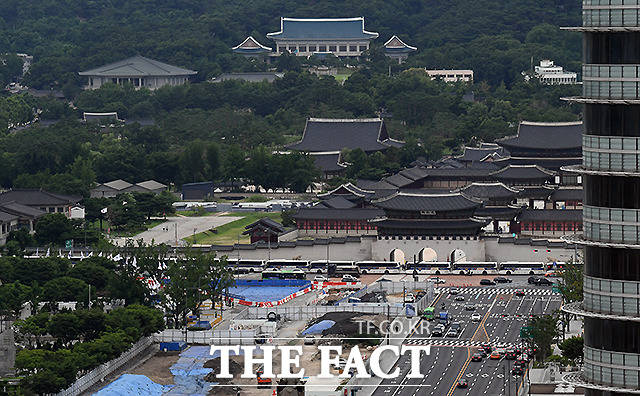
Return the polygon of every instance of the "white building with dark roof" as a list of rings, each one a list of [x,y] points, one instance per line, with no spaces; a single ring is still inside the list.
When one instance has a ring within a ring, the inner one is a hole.
[[[133,57],[86,71],[80,72],[77,74],[88,78],[88,84],[83,88],[88,89],[97,89],[107,83],[112,83],[120,85],[127,83],[132,84],[136,89],[145,88],[152,90],[165,86],[175,86],[184,84],[188,82],[190,77],[198,73],[195,71],[171,65],[154,60],[139,55]]]
[[[286,18],[282,17],[280,31],[268,33],[267,37],[273,39],[276,44],[275,56],[287,52],[300,56],[310,56],[314,54],[332,54],[339,57],[357,57],[369,49],[371,41],[378,37],[378,33],[366,31],[364,26],[364,17],[346,18]]]

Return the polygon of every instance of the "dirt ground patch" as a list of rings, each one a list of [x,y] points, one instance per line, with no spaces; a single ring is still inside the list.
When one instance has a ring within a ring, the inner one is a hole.
[[[178,361],[179,357],[178,352],[159,352],[144,363],[128,373],[134,374],[145,375],[153,381],[159,384],[166,385],[174,384],[173,375],[170,370],[170,367],[174,365]]]

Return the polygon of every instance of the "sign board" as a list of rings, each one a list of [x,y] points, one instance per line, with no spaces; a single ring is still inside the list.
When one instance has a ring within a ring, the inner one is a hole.
[[[65,243],[65,249],[72,249],[73,245],[73,240],[66,240]]]

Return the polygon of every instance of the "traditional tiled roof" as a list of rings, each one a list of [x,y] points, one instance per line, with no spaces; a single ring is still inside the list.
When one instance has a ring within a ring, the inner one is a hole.
[[[374,193],[374,191],[369,190],[361,188],[356,186],[351,183],[347,183],[339,186],[333,190],[322,194],[318,194],[318,197],[322,198],[329,197],[333,195],[352,195],[356,197],[362,198],[366,198],[371,197]]]
[[[340,154],[339,150],[334,152],[310,153],[312,159],[314,160],[315,166],[323,172],[336,172],[343,171],[347,167],[340,160]]]
[[[157,61],[139,55],[103,66],[90,70],[78,73],[80,76],[85,76],[120,77],[171,76],[185,76],[198,74],[195,71],[182,68]]]
[[[482,205],[479,201],[467,197],[460,193],[438,194],[419,194],[398,192],[387,197],[372,201],[374,205],[383,209],[406,211],[432,211],[436,212],[445,211],[453,211],[474,209]]]
[[[279,32],[268,33],[267,37],[274,39],[285,39],[289,40],[312,39],[328,40],[343,39],[376,39],[379,33],[364,31],[364,17],[348,18],[319,18],[315,19],[297,18],[282,18],[281,20],[281,27]]]
[[[390,53],[408,53],[416,51],[417,49],[416,47],[410,46],[403,42],[398,36],[394,35],[387,41],[384,45],[385,52]]]
[[[550,179],[554,177],[556,173],[552,171],[542,168],[536,165],[509,165],[509,166],[491,173],[491,176],[498,180],[503,180],[507,181],[516,180],[521,180]]]
[[[488,183],[478,183],[476,182],[460,189],[465,195],[477,198],[482,200],[503,199],[508,199],[512,198],[515,199],[519,190],[507,186],[500,182]]]
[[[148,180],[138,183],[136,183],[136,185],[152,191],[154,190],[165,189],[167,188],[167,186],[154,180]]]
[[[74,204],[80,201],[81,197],[68,196],[52,193],[37,189],[13,189],[0,193],[0,203],[15,202],[22,205],[31,206],[52,206]]]
[[[353,202],[341,196],[336,196],[322,201],[320,204],[327,208],[336,209],[349,209],[358,206]]]
[[[584,192],[583,188],[559,188],[552,193],[551,198],[554,201],[583,201],[584,197]]]
[[[253,223],[246,226],[243,235],[249,234],[252,230],[256,228],[269,229],[274,232],[281,233],[285,231],[285,227],[281,224],[267,217],[264,217]]]
[[[479,208],[474,212],[474,216],[477,217],[497,219],[512,219],[521,212],[522,208],[518,207],[508,206],[488,206]]]
[[[495,142],[509,150],[512,147],[547,150],[548,149],[577,149],[582,147],[582,136],[584,132],[583,122],[541,123],[522,121],[519,126],[518,135],[502,138]]]
[[[399,188],[407,186],[413,183],[414,183],[415,180],[405,177],[399,173],[392,175],[385,178],[382,180]]]
[[[466,162],[470,162],[477,161],[479,162],[484,161],[490,158],[494,159],[494,160],[502,158],[508,155],[508,154],[503,148],[496,145],[496,147],[464,147],[462,155],[454,157],[457,161]]]
[[[236,53],[245,54],[257,54],[268,53],[272,51],[272,48],[263,45],[258,42],[252,36],[248,36],[243,42],[236,46],[232,47],[232,51]]]
[[[344,149],[355,149],[359,148],[366,152],[380,151],[402,143],[389,138],[384,121],[380,118],[364,119],[329,119],[311,118],[307,120],[301,141],[287,146],[291,149],[310,152],[338,152]]]
[[[372,208],[362,208],[340,209],[308,208],[300,208],[293,218],[300,219],[343,220],[369,220],[385,216],[383,210]]]
[[[528,209],[523,211],[519,217],[519,221],[582,221],[582,210],[563,210],[541,209]]]
[[[36,208],[29,206],[24,205],[16,202],[5,202],[0,204],[0,211],[18,216],[19,217],[25,217],[34,219],[45,215],[46,212]]]
[[[105,183],[102,184],[102,185],[115,190],[120,191],[130,187],[134,185],[121,179],[116,180]]]
[[[19,217],[17,215],[10,213],[2,211],[2,207],[0,205],[0,223],[8,223],[15,220],[19,219]]]
[[[398,173],[402,176],[412,180],[418,180],[422,179],[428,175],[428,171],[426,169],[419,167],[411,167],[413,168],[408,168],[401,171]]]
[[[555,190],[553,187],[547,186],[522,186],[518,194],[518,198],[541,199],[548,200]]]

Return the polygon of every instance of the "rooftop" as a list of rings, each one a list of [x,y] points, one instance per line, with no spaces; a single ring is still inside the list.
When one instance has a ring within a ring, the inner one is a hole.
[[[77,74],[85,76],[120,77],[134,77],[157,76],[184,76],[198,74],[195,71],[174,66],[154,60],[139,55],[83,72]]]
[[[460,191],[467,195],[480,199],[515,199],[519,190],[507,186],[499,182],[494,183],[474,183],[460,189]]]
[[[38,189],[13,189],[0,193],[0,203],[16,202],[17,203],[28,206],[50,206],[74,204],[80,201],[80,197],[69,196],[52,193]]]
[[[267,37],[274,39],[288,39],[292,40],[303,39],[318,39],[322,40],[349,39],[374,39],[378,37],[378,33],[373,32],[369,32],[364,29],[364,17],[346,18],[317,18],[313,19],[301,18],[290,18],[282,17],[280,31],[267,34]]]
[[[483,161],[489,158],[498,159],[509,155],[504,148],[498,146],[496,147],[464,147],[462,155],[454,157],[457,161],[468,162],[479,161]]]
[[[410,193],[398,192],[389,196],[373,201],[374,205],[383,209],[406,211],[432,211],[436,212],[443,211],[453,211],[473,209],[479,207],[481,203],[460,193],[436,194]]]
[[[265,46],[261,44],[255,39],[251,36],[248,36],[243,42],[236,46],[232,47],[232,51],[238,53],[248,54],[265,53],[271,52],[273,48]]]
[[[394,35],[384,44],[385,52],[392,53],[407,53],[412,52],[417,50],[417,47],[410,46],[405,43],[396,35]]]
[[[581,149],[582,145],[582,136],[584,132],[584,127],[582,122],[541,123],[535,122],[522,121],[519,126],[517,135],[503,138],[496,140],[496,143],[511,151],[511,148],[517,148],[540,149],[544,150],[553,149]]]
[[[150,190],[166,189],[168,187],[167,186],[154,180],[148,180],[138,183],[136,183],[136,185],[144,188]]]
[[[132,184],[121,179],[120,179],[115,180],[110,182],[104,183],[102,185],[113,189],[118,191],[123,190],[132,186]]]
[[[301,141],[287,146],[291,149],[310,152],[339,152],[344,149],[355,149],[359,148],[366,152],[380,151],[392,146],[402,145],[403,143],[390,138],[383,120],[379,118],[361,119],[333,119],[309,118],[306,123]]]
[[[46,214],[46,212],[36,208],[15,202],[5,202],[0,204],[0,211],[13,215],[20,217],[37,218],[42,216]]]
[[[316,167],[324,172],[338,172],[344,170],[346,167],[346,165],[342,164],[340,160],[340,152],[336,151],[337,152],[319,153],[310,153],[311,157],[314,161]]]
[[[536,165],[509,165],[509,166],[501,169],[490,174],[498,180],[522,180],[545,179],[549,179],[554,177],[556,173]]]

